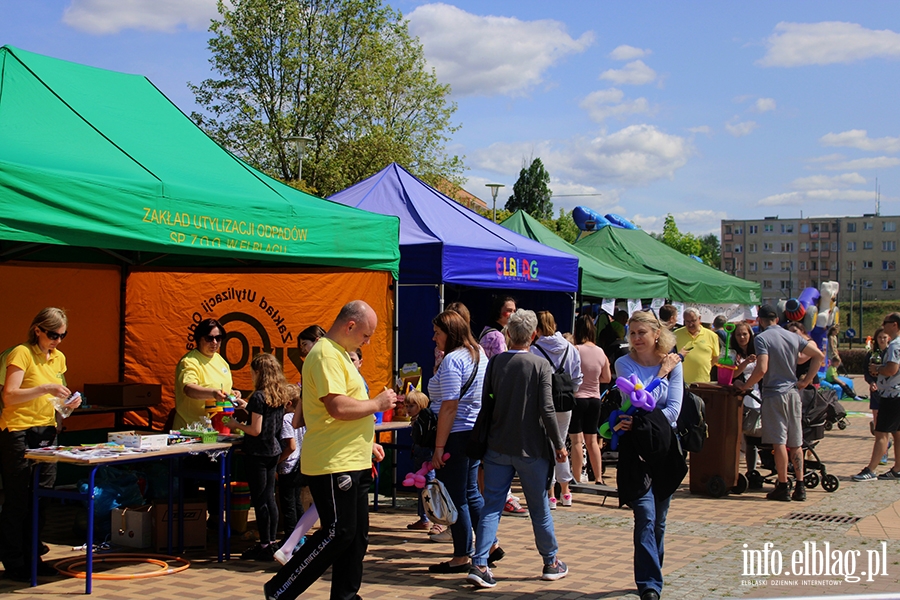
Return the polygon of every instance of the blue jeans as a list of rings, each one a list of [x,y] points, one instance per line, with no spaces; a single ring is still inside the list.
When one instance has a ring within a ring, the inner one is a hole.
[[[547,484],[548,478],[552,465],[548,459],[517,457],[498,453],[489,449],[483,458],[484,472],[484,508],[481,520],[477,527],[476,538],[476,548],[472,564],[479,566],[486,566],[492,542],[495,538],[508,491],[514,475],[518,474],[526,500],[532,524],[536,545],[545,565],[554,564],[558,548],[549,507]]]
[[[643,593],[650,588],[660,594],[663,586],[662,570],[664,555],[664,538],[666,519],[671,497],[656,499],[651,488],[648,492],[638,499],[630,503],[634,513],[634,573],[639,595]]]
[[[445,453],[449,453],[450,457],[442,468],[436,471],[436,478],[443,482],[458,512],[458,519],[450,528],[453,541],[453,557],[466,557],[471,555],[473,540],[473,525],[477,527],[481,517],[484,500],[478,488],[477,478],[480,461],[468,459],[465,449],[472,430],[449,434],[445,447]]]
[[[433,449],[421,447],[414,444],[411,450],[413,465],[417,471],[421,468],[424,462],[431,462],[433,455]],[[420,489],[419,494],[417,512],[419,516],[424,522],[428,522],[429,520],[425,511]],[[433,480],[435,477],[435,470],[431,469],[425,475],[426,482]]]

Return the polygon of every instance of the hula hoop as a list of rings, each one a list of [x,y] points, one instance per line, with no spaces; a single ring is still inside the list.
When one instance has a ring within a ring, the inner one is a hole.
[[[99,580],[122,580],[141,579],[178,573],[189,568],[191,563],[186,559],[173,556],[157,554],[123,553],[113,553],[93,557],[93,563],[128,563],[143,562],[157,566],[158,570],[147,573],[123,574],[93,573],[91,578]],[[62,574],[72,577],[82,579],[86,578],[86,572],[73,570],[74,567],[86,565],[87,561],[85,557],[80,556],[58,560],[53,566]],[[183,563],[182,565],[175,567],[168,565],[173,561]]]

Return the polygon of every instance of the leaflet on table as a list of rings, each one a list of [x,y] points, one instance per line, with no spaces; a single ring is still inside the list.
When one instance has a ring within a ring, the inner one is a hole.
[[[140,454],[149,452],[149,450],[127,448],[119,444],[107,443],[101,443],[97,444],[89,444],[77,446],[53,446],[29,450],[30,453],[43,454],[51,454],[62,457],[67,457],[83,459],[100,458],[118,456],[130,454]]]

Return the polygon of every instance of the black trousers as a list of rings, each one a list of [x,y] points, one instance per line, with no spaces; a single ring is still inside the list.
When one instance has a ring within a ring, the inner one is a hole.
[[[284,537],[287,538],[295,528],[299,519],[303,515],[303,510],[301,498],[301,489],[305,482],[304,477],[300,471],[299,465],[297,465],[294,471],[290,473],[278,475],[278,486],[284,523]]]
[[[275,497],[275,484],[276,478],[275,471],[278,460],[278,455],[268,457],[253,455],[246,455],[246,468],[252,503],[254,507],[261,543],[266,545],[277,540],[278,510]]]
[[[371,470],[366,470],[305,477],[318,511],[322,527],[312,536],[307,541],[264,587],[266,598],[270,600],[294,600],[318,579],[331,566],[332,570],[331,600],[354,600],[361,586],[364,557],[368,547],[368,494],[372,479]]]
[[[57,429],[53,426],[35,427],[20,431],[0,430],[0,473],[3,481],[4,501],[0,515],[0,557],[6,570],[24,569],[30,562],[31,548],[32,496],[31,492],[33,468],[24,457],[27,450],[56,444]],[[56,463],[46,463],[38,466],[42,469],[39,485],[44,488],[51,488],[56,483]],[[47,498],[41,500],[39,530],[43,525],[43,508]]]

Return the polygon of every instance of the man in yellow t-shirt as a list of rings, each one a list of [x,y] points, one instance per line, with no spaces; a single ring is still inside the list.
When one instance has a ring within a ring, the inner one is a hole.
[[[683,376],[685,386],[699,382],[709,382],[711,378],[711,370],[718,362],[720,352],[719,337],[714,331],[704,328],[701,323],[699,310],[692,308],[686,308],[683,315],[684,327],[675,331],[677,350],[683,357]]]
[[[330,330],[313,347],[303,365],[302,409],[306,427],[300,468],[308,483],[322,526],[293,556],[291,560],[264,586],[267,599],[295,598],[308,588],[328,567],[332,567],[331,598],[354,598],[360,587],[368,537],[368,491],[372,481],[371,459],[381,460],[385,453],[374,441],[374,413],[391,409],[396,405],[396,394],[387,388],[372,400],[368,398],[363,380],[347,353],[368,343],[377,325],[377,315],[367,303],[357,300],[344,305]]]

